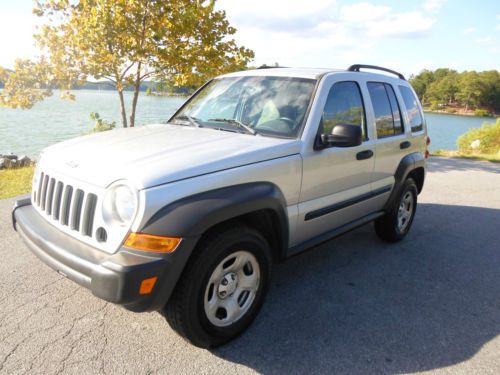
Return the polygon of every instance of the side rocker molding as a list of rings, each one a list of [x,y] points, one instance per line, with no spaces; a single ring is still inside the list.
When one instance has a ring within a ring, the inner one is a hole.
[[[384,207],[384,210],[387,211],[392,207],[400,193],[403,184],[410,172],[417,168],[425,166],[425,160],[423,156],[420,152],[415,152],[405,156],[400,162],[397,168],[394,176],[395,178],[395,182],[394,187],[390,196],[387,202]]]
[[[230,186],[186,197],[167,205],[155,213],[140,231],[146,233],[169,236],[192,237],[198,237],[215,225],[243,215],[262,210],[272,210],[277,216],[279,221],[282,249],[280,249],[281,254],[285,254],[288,248],[289,228],[286,212],[286,202],[281,192],[277,186],[268,182],[256,182]]]

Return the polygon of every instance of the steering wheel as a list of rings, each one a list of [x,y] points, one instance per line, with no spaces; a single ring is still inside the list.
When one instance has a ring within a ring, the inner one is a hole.
[[[259,129],[274,132],[283,133],[287,134],[294,130],[295,122],[289,118],[285,117],[272,120],[260,124],[255,127],[258,131]]]
[[[295,127],[295,121],[287,117],[281,117],[278,119],[286,123],[287,123],[287,124],[291,130]]]

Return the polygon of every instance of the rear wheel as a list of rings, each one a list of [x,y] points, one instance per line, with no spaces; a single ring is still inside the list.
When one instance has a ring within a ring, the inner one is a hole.
[[[417,201],[417,186],[412,178],[408,178],[404,184],[396,204],[392,207],[388,213],[375,221],[375,230],[378,236],[382,239],[389,242],[397,242],[403,239],[409,231],[416,211]]]
[[[193,254],[170,300],[164,310],[167,321],[176,332],[196,346],[207,348],[219,346],[241,334],[253,321],[263,302],[270,281],[271,262],[269,246],[261,234],[252,228],[243,225],[219,231],[208,236],[202,241]]]

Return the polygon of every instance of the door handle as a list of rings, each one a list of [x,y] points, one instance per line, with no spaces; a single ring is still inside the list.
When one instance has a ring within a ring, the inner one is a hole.
[[[410,147],[411,146],[411,142],[407,141],[403,141],[405,142],[400,143],[400,149],[406,149]]]
[[[367,150],[359,152],[356,155],[356,159],[359,160],[363,160],[371,158],[373,155],[373,151],[371,150]]]

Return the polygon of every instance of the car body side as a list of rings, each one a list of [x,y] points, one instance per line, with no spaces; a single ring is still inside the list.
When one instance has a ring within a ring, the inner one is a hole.
[[[375,118],[366,84],[375,80],[373,74],[346,72],[326,73],[320,77],[316,93],[312,101],[310,110],[299,139],[289,141],[288,155],[182,180],[141,191],[146,205],[138,216],[142,219],[134,224],[133,230],[144,230],[153,216],[159,216],[163,208],[185,198],[228,187],[249,184],[272,184],[282,199],[284,205],[283,210],[286,214],[288,239],[284,245],[286,249],[296,247],[316,236],[363,216],[362,212],[373,213],[384,209],[397,181],[403,179],[414,169],[423,166],[425,147],[425,128],[417,133],[412,133],[408,125],[409,121],[402,99],[397,88],[401,84],[409,85],[403,81],[384,76],[383,81],[393,85],[402,110],[404,127],[404,134],[377,140],[375,126]],[[331,148],[319,151],[314,148],[322,113],[330,88],[336,83],[346,81],[359,82],[365,108],[368,140],[361,145],[353,148]],[[305,217],[309,212],[368,194],[374,191],[384,192],[358,204],[317,220],[306,220]],[[404,158],[412,153],[411,160],[418,159],[418,166],[413,164],[402,174],[396,173]],[[358,151],[371,149],[376,156],[365,162],[358,161],[355,156]],[[399,153],[399,143],[407,139],[411,141],[411,146]],[[221,221],[214,216],[212,225],[216,225]],[[164,212],[165,221],[168,222],[170,213]],[[168,235],[176,235],[174,231],[162,233]]]

